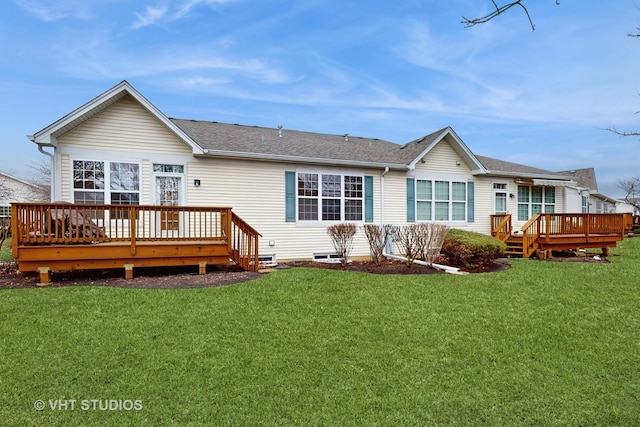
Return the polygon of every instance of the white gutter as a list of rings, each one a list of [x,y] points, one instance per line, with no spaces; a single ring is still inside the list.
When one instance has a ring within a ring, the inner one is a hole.
[[[430,265],[424,261],[420,260],[414,260],[413,263],[420,265],[431,267],[444,271],[446,273],[450,274],[465,275],[470,273],[462,271],[458,268],[434,263]],[[383,252],[383,256],[390,259],[406,262],[409,260],[405,257],[389,254]]]
[[[204,149],[204,157],[217,157],[233,159],[245,160],[249,159],[253,160],[272,161],[277,161],[291,163],[297,163],[331,165],[340,165],[356,167],[374,168],[378,168],[382,166],[379,162],[358,161],[354,161],[342,159],[319,158],[309,157],[304,157],[289,155],[280,155],[263,153],[241,152],[226,150],[218,150]],[[407,165],[401,164],[392,164],[384,168],[392,168],[398,170],[407,170]]]

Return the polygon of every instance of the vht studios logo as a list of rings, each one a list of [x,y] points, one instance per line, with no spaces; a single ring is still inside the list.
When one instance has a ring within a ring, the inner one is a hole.
[[[57,399],[53,400],[36,400],[33,407],[40,412],[47,409],[54,411],[70,411],[79,410],[88,411],[92,410],[97,411],[122,411],[143,410],[143,405],[141,400],[136,400],[96,399],[85,399],[81,400],[73,399]]]

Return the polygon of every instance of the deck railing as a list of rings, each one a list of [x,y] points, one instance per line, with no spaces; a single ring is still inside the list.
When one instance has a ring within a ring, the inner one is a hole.
[[[631,227],[632,219],[629,214],[604,214],[570,213],[544,213],[535,215],[521,227],[523,243],[523,257],[529,257],[541,243],[551,244],[553,239],[559,237],[569,237],[580,238],[586,243],[598,236],[610,236],[622,240]],[[492,235],[499,238],[504,234],[507,222],[503,216],[492,215]]]
[[[230,254],[239,256],[234,261],[240,264],[246,269],[257,269],[258,233],[227,207],[154,206],[51,203],[13,203],[12,208],[12,229],[14,258],[19,245],[79,244],[113,242],[130,242],[131,252],[135,256],[137,242],[182,241],[197,241],[226,242]]]

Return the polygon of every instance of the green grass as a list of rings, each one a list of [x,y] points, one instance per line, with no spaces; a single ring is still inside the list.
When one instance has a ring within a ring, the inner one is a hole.
[[[277,271],[255,281],[221,288],[166,290],[83,287],[0,290],[0,415],[3,425],[388,425],[552,425],[627,426],[640,424],[640,269],[640,238],[624,240],[608,265],[513,260],[511,269],[498,273],[470,275],[383,276],[315,269]],[[122,411],[81,410],[82,399],[141,400],[142,410]],[[77,399],[74,411],[36,410],[32,407],[37,399]]]
[[[7,238],[3,243],[1,248],[0,249],[0,262],[5,261],[13,261],[11,243],[11,238]]]

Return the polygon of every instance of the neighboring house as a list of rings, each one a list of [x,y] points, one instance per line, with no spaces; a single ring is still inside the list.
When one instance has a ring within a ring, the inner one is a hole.
[[[39,202],[48,201],[46,198],[47,191],[43,187],[26,181],[6,173],[0,172],[0,218],[10,218],[11,214],[11,202]]]
[[[586,168],[560,172],[559,173],[572,175],[576,181],[574,186],[567,187],[566,194],[568,212],[597,213],[610,213],[619,212],[616,207],[618,203],[615,199],[609,197],[598,192],[597,182],[594,168]]]
[[[322,258],[334,252],[326,227],[343,222],[403,225],[423,221],[435,221],[452,227],[490,234],[492,214],[513,213],[513,225],[518,228],[538,212],[582,212],[582,205],[576,203],[576,194],[590,194],[591,187],[579,187],[575,173],[554,172],[476,155],[465,144],[452,128],[447,127],[403,145],[374,138],[322,134],[291,130],[281,126],[270,128],[168,118],[127,82],[123,81],[30,137],[32,141],[54,156],[52,200],[81,203],[184,205],[230,207],[261,234],[259,252],[261,257],[276,257],[280,260]],[[353,256],[368,256],[369,248],[363,234],[359,232],[354,243]]]

